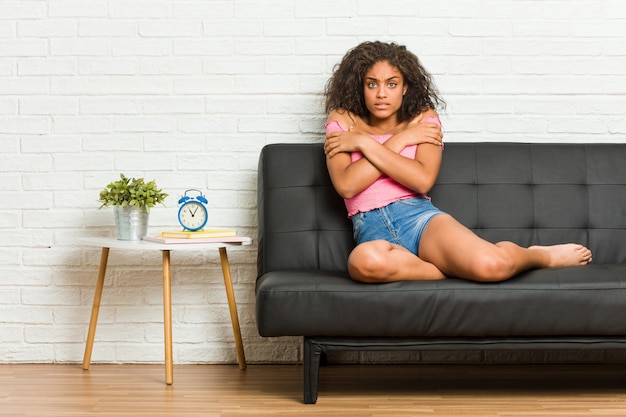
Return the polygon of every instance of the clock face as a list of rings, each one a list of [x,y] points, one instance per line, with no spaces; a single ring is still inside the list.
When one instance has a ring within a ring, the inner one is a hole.
[[[179,210],[178,216],[180,224],[186,229],[193,231],[201,229],[206,224],[207,220],[207,210],[201,203],[190,201],[181,206]]]

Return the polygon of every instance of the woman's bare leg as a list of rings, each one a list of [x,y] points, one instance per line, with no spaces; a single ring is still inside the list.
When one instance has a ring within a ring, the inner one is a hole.
[[[377,240],[360,244],[349,255],[348,266],[351,277],[356,280],[371,283],[376,283],[406,280],[437,280],[447,278],[440,270],[432,264],[424,261],[401,246],[382,240]]]
[[[568,244],[549,246],[532,246],[528,248],[523,248],[511,242],[501,242],[493,244],[480,238],[449,215],[443,214],[434,217],[427,226],[422,236],[419,251],[420,258],[435,265],[445,274],[476,281],[502,281],[528,269],[547,267],[584,265],[591,261],[591,251],[582,245],[576,244]]]

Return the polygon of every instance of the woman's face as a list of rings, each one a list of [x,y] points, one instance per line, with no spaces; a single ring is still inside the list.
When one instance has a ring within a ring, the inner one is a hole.
[[[406,92],[407,88],[404,84],[403,76],[397,68],[391,65],[386,61],[376,62],[366,73],[364,80],[364,95],[366,107],[370,113],[371,118],[376,119],[383,120],[395,117],[401,106],[404,93]]]

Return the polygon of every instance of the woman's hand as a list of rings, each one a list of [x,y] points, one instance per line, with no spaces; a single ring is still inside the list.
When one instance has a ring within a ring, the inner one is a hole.
[[[394,141],[400,142],[400,144],[403,148],[407,146],[423,144],[431,144],[439,146],[443,145],[443,132],[440,125],[434,122],[410,122],[402,132],[398,133],[393,137]]]
[[[331,158],[340,153],[347,153],[360,151],[362,148],[363,141],[370,141],[371,139],[369,136],[353,130],[353,126],[350,126],[349,131],[333,132],[327,134],[324,146],[324,151],[328,158]]]

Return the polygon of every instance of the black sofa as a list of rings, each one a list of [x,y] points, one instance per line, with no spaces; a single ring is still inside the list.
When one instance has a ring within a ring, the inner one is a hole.
[[[579,242],[593,250],[593,263],[588,266],[533,270],[521,274],[505,282],[486,284],[452,278],[441,281],[419,281],[369,285],[350,280],[346,270],[347,257],[354,245],[342,199],[334,191],[327,172],[322,144],[267,144],[260,156],[258,178],[258,277],[256,285],[256,320],[260,336],[304,336],[304,403],[316,403],[320,360],[329,351],[344,350],[569,349],[626,349],[626,144],[447,143],[438,182],[430,194],[434,203],[489,241],[511,240],[521,245]]]

